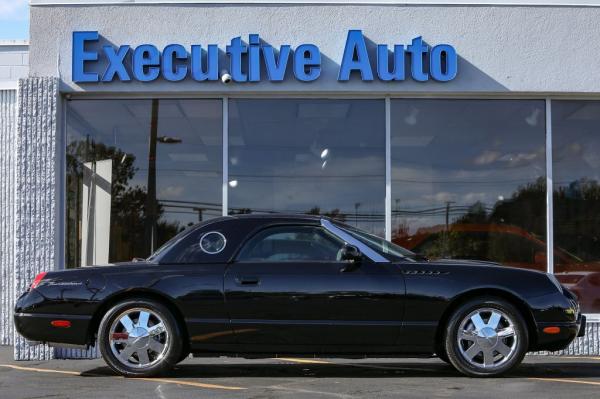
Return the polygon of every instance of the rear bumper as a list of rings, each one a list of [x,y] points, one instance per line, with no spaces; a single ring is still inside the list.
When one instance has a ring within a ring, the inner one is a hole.
[[[54,346],[60,345],[71,346],[84,346],[88,344],[88,333],[91,320],[91,316],[75,315],[51,314],[19,313],[15,313],[14,317],[15,327],[18,333],[30,341],[44,343],[48,343]],[[55,327],[50,323],[55,320],[62,320],[70,322],[69,328],[61,327]]]

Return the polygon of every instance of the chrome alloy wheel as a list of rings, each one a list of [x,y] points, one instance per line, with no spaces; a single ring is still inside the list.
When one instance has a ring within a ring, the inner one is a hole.
[[[467,315],[460,323],[457,337],[459,350],[464,359],[470,364],[479,368],[490,369],[496,368],[508,362],[514,355],[516,351],[519,337],[516,332],[514,321],[505,313],[496,308],[480,308]]]
[[[125,311],[118,316],[113,322],[109,331],[109,345],[112,352],[117,359],[124,365],[129,367],[141,369],[151,367],[161,361],[168,351],[170,343],[169,331],[165,328],[165,324],[158,313],[146,308],[133,308]]]

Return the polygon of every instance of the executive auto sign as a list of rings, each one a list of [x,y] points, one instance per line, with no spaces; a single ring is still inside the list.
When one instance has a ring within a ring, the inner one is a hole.
[[[103,45],[101,51],[94,50],[92,46],[100,41],[100,34],[96,31],[74,31],[73,35],[72,52],[72,81],[79,83],[130,81],[152,82],[160,78],[174,82],[190,79],[200,82],[207,81],[216,81],[226,72],[234,82],[261,82],[261,61],[264,66],[267,81],[278,82],[285,80],[287,68],[292,68],[294,79],[304,82],[316,81],[320,76],[322,67],[320,50],[315,44],[302,44],[294,48],[286,44],[277,49],[261,41],[258,34],[250,34],[246,43],[239,37],[232,38],[225,51],[230,65],[219,65],[219,46],[211,43],[205,47],[199,44],[192,45],[189,49],[180,44],[169,44],[161,50],[151,44],[144,44],[134,47],[127,45]],[[458,62],[456,51],[450,44],[440,44],[430,47],[419,37],[413,38],[409,45],[395,44],[391,52],[387,44],[377,44],[374,54],[368,50],[362,30],[349,30],[339,65],[337,81],[349,81],[353,73],[359,75],[363,81],[403,81],[409,77],[416,81],[424,82],[430,79],[441,82],[452,81],[457,76]],[[97,72],[93,64],[106,64],[103,72]]]

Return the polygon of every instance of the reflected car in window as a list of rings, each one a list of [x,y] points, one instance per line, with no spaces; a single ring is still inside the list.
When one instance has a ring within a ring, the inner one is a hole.
[[[397,237],[394,242],[424,256],[431,258],[471,259],[482,261],[496,262],[508,266],[543,271],[547,270],[546,242],[535,235],[517,226],[492,224],[479,224],[454,223],[447,228],[443,225],[419,229],[414,235]],[[581,303],[583,313],[600,313],[600,262],[584,260],[561,248],[554,248],[554,269],[561,272],[554,274],[558,280],[576,295]]]
[[[203,222],[175,236],[144,261],[42,273],[35,278],[29,290],[21,295],[15,306],[16,330],[29,340],[57,346],[97,346],[110,368],[125,376],[149,376],[165,372],[192,352],[196,356],[240,355],[250,357],[282,355],[334,357],[379,356],[394,357],[437,356],[468,376],[497,376],[518,366],[527,351],[563,349],[586,328],[575,296],[549,274],[473,261],[430,261],[402,247],[348,225],[324,217],[303,215],[238,215]]]

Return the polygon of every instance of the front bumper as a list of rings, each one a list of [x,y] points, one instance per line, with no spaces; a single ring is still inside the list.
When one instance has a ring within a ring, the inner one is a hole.
[[[585,336],[586,330],[586,317],[582,315],[581,318],[581,322],[578,334],[577,333],[577,337],[581,337]]]
[[[577,337],[581,337],[585,335],[586,317],[580,314],[576,321],[572,322],[554,322],[538,323],[537,328],[537,335],[538,337],[536,350],[556,351],[564,349]],[[549,327],[559,327],[559,333],[549,333],[544,330]]]

